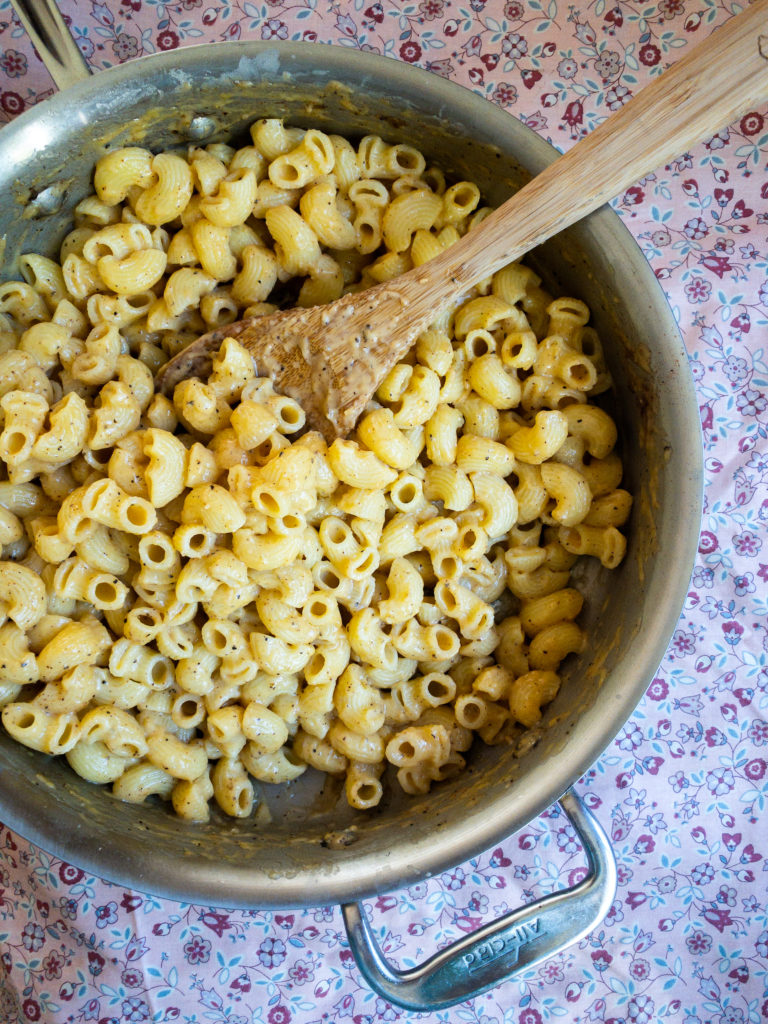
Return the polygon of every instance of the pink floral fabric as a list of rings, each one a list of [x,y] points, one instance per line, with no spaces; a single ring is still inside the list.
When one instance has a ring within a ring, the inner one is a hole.
[[[112,885],[48,855],[0,826],[0,1021],[53,1024],[182,1021],[192,1024],[304,1024],[394,1021],[540,1024],[556,1019],[617,1024],[754,1024],[768,1018],[768,830],[766,826],[768,720],[768,109],[759,107],[629,189],[614,203],[662,283],[682,330],[698,392],[706,463],[706,497],[699,552],[684,611],[658,673],[636,713],[577,787],[612,837],[620,872],[617,897],[605,921],[588,938],[514,981],[447,1011],[415,1016],[391,1006],[364,985],[345,943],[338,909],[323,906],[300,912],[236,912],[174,903]],[[393,3],[329,0],[60,0],[73,34],[93,70],[187,44],[240,38],[310,40],[370,50],[417,65],[475,90],[565,149],[743,6],[715,0],[597,0],[575,5],[559,0],[416,0]],[[519,903],[568,884],[581,874],[584,859],[557,806],[497,848],[436,878],[368,903],[380,941],[392,959],[407,966]],[[0,10],[0,118],[6,122],[53,91],[49,77],[6,3]]]

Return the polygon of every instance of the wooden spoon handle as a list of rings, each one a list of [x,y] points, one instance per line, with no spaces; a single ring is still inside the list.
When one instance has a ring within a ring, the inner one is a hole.
[[[425,287],[424,272],[412,272],[414,305],[434,308],[444,295],[478,282],[601,206],[647,174],[684,152],[686,148],[732,122],[735,118],[768,99],[768,0],[760,0],[735,16],[632,99],[490,215],[480,227],[428,263],[429,286]]]

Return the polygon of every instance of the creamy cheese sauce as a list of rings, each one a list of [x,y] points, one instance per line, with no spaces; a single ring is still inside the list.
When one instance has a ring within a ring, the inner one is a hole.
[[[265,317],[248,319],[217,329],[202,337],[174,357],[158,374],[158,387],[168,395],[181,380],[192,376],[203,378],[210,372],[211,361],[227,337],[235,338],[249,350],[255,360],[259,374],[270,378],[277,389],[302,405],[312,425],[327,435],[342,436],[350,432],[356,419],[392,366],[423,327],[424,314],[411,324],[403,323],[403,315],[410,305],[409,297],[400,289],[390,286],[377,286],[363,303],[360,294],[346,296],[327,306],[288,310]],[[394,346],[390,340],[396,336],[402,343]],[[391,324],[391,330],[383,331],[384,322]]]

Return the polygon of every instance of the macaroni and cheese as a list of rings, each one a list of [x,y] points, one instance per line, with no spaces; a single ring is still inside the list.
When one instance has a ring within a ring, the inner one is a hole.
[[[4,728],[20,744],[66,758],[75,772],[129,802],[160,796],[184,819],[207,821],[212,803],[234,818],[250,815],[259,798],[255,783],[288,783],[311,767],[343,778],[350,806],[371,809],[383,798],[386,766],[406,793],[420,793],[463,769],[472,742],[509,743],[536,726],[560,688],[559,663],[587,645],[578,619],[584,600],[570,576],[581,554],[614,568],[622,561],[632,498],[624,488],[613,420],[592,399],[611,385],[598,336],[581,301],[549,295],[532,269],[512,263],[440,311],[405,359],[388,372],[352,436],[330,442],[307,427],[301,406],[277,392],[237,340],[225,340],[207,379],[185,379],[169,399],[154,391],[153,373],[201,333],[290,304],[315,305],[394,277],[450,246],[488,214],[474,182],[451,183],[415,149],[370,136],[358,142],[265,118],[251,127],[251,145],[191,147],[186,153],[153,153],[136,146],[109,151],[96,165],[93,195],[82,201],[56,260],[30,254],[21,260],[24,280],[0,284],[0,700]]]

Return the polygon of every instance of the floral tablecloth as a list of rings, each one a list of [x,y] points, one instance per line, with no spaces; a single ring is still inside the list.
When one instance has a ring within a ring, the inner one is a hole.
[[[391,1006],[365,987],[345,943],[339,911],[327,906],[296,913],[238,912],[174,903],[107,883],[44,853],[0,825],[0,1023],[183,1021],[196,1024],[302,1024],[404,1020],[536,1024],[558,1018],[580,1022],[730,1024],[768,1020],[768,828],[766,822],[768,743],[768,175],[768,109],[759,107],[631,188],[614,203],[662,282],[681,327],[698,391],[706,464],[706,498],[698,556],[685,608],[659,672],[629,723],[576,787],[612,837],[619,868],[618,895],[605,921],[586,940],[480,998],[434,1014],[413,1015]],[[728,0],[597,0],[573,5],[560,0],[424,0],[383,4],[364,0],[108,0],[60,0],[74,37],[94,71],[140,55],[196,43],[241,38],[311,40],[373,51],[415,64],[472,88],[565,149],[744,5]],[[584,861],[571,831],[555,808],[497,848],[428,882],[373,901],[368,907],[388,955],[408,965],[518,903],[567,885]],[[0,119],[6,121],[52,92],[50,79],[5,0],[0,3]]]

